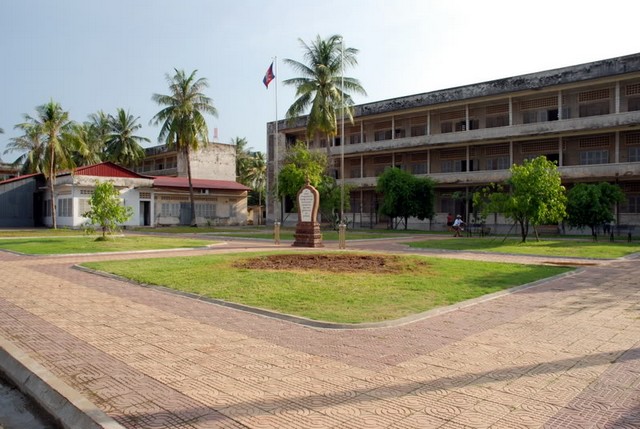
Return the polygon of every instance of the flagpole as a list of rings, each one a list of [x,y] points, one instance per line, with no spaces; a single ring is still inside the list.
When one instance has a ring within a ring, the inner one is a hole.
[[[275,124],[274,131],[275,129],[274,138],[274,187],[275,191],[274,200],[274,213],[275,217],[274,222],[274,242],[276,245],[280,245],[281,208],[281,204],[279,196],[278,169],[279,152],[278,147],[278,84],[277,55],[273,59],[274,68],[275,90]]]
[[[274,147],[274,180],[276,195],[275,197],[276,203],[275,217],[277,222],[281,217],[279,215],[281,206],[280,199],[278,196],[278,160],[278,114],[278,68],[277,55],[274,58],[275,92],[275,124]]]

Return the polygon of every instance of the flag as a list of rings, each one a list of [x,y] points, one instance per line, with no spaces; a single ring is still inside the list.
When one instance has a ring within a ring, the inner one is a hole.
[[[272,62],[265,74],[264,79],[263,77],[263,82],[266,88],[268,89],[268,86],[271,81],[275,78],[275,75],[273,71],[273,64]]]

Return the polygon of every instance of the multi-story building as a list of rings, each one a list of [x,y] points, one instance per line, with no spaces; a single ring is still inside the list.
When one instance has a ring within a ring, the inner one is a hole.
[[[235,146],[230,144],[216,143],[211,143],[200,147],[197,151],[190,152],[190,158],[192,177],[203,179],[236,181],[235,164],[236,159]],[[164,145],[145,148],[145,160],[135,169],[137,173],[154,176],[187,177],[187,165],[185,155]]]
[[[628,200],[616,208],[617,224],[640,224],[640,53],[579,65],[354,106],[354,123],[346,123],[344,135],[328,142],[322,135],[307,143],[310,149],[327,150],[338,179],[351,187],[349,219],[357,226],[370,226],[380,221],[376,212],[381,197],[375,191],[377,177],[388,167],[395,166],[419,176],[428,176],[436,182],[436,215],[432,221],[411,220],[411,227],[438,228],[444,223],[448,213],[461,214],[471,221],[472,203],[468,197],[480,186],[508,179],[510,166],[541,155],[557,162],[563,182],[567,188],[578,182],[611,182],[621,186]],[[267,124],[268,142],[268,175],[270,187],[274,182],[274,170],[289,146],[298,140],[305,140],[306,117],[301,117],[293,124],[283,120],[278,123],[277,150],[274,146],[275,122]],[[268,222],[275,219],[276,207],[271,199],[268,209]],[[497,214],[487,222],[506,225],[506,221]],[[344,178],[339,175],[342,158],[344,162]],[[284,216],[292,221],[295,215]]]
[[[6,180],[16,176],[19,174],[19,167],[17,167],[12,164],[5,163],[1,161],[0,162],[0,181]]]

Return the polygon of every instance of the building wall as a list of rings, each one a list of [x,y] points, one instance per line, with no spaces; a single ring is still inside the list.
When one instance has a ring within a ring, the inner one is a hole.
[[[201,226],[208,225],[245,225],[247,221],[247,192],[231,192],[230,193],[200,194],[195,196],[196,216],[196,223]],[[171,192],[156,191],[154,205],[154,225],[159,226],[186,225],[190,224],[190,200],[188,194],[178,194]]]
[[[235,146],[226,144],[213,143],[202,147],[197,152],[191,153],[191,167],[192,177],[202,179],[225,180],[236,181],[235,170]],[[178,163],[177,168],[179,177],[188,177],[186,160],[182,154],[178,154]]]
[[[541,155],[557,162],[565,185],[581,182],[607,181],[621,184],[629,201],[616,208],[619,223],[640,223],[640,53],[635,55],[489,82],[355,106],[355,124],[345,126],[344,146],[336,145],[319,136],[307,142],[310,149],[328,151],[335,163],[345,154],[345,183],[355,188],[350,197],[357,207],[354,214],[371,216],[374,198],[365,196],[374,192],[377,178],[387,167],[396,166],[419,176],[434,178],[439,195],[434,222],[445,217],[449,209],[471,216],[468,205],[451,201],[455,193],[473,191],[475,187],[508,179],[510,166]],[[288,146],[297,140],[305,140],[304,116],[294,124],[279,122],[278,159],[274,155],[273,123],[267,124],[270,185],[275,177],[276,161],[279,167]],[[268,210],[268,220],[273,221],[275,209],[271,200]],[[417,222],[423,227],[429,227],[429,222]]]
[[[35,227],[34,210],[34,195],[37,189],[35,179],[31,178],[0,185],[0,227]]]
[[[191,152],[191,161],[192,177],[200,179],[225,180],[235,181],[235,146],[221,143],[211,143],[201,147],[195,152]],[[136,173],[153,176],[188,177],[186,158],[175,150],[168,149],[166,144],[145,149],[146,156],[142,163],[135,168]]]
[[[89,202],[95,186],[97,182],[112,181],[120,193],[120,197],[124,205],[132,209],[132,215],[122,226],[137,226],[141,225],[140,201],[152,201],[154,195],[151,189],[152,179],[144,179],[114,178],[85,176],[73,176],[69,175],[58,179],[55,190],[56,198],[57,227],[82,228],[89,220],[81,215],[91,209]],[[44,216],[44,224],[52,227],[53,221],[50,212],[50,194],[48,187],[44,194],[42,212]],[[153,219],[153,206],[150,202],[151,209],[150,218]]]

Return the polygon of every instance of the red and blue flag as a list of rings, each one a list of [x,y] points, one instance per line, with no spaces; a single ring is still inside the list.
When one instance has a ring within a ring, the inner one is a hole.
[[[271,63],[263,79],[263,83],[268,90],[268,86],[271,81],[275,78],[275,75],[273,71],[273,63]]]

